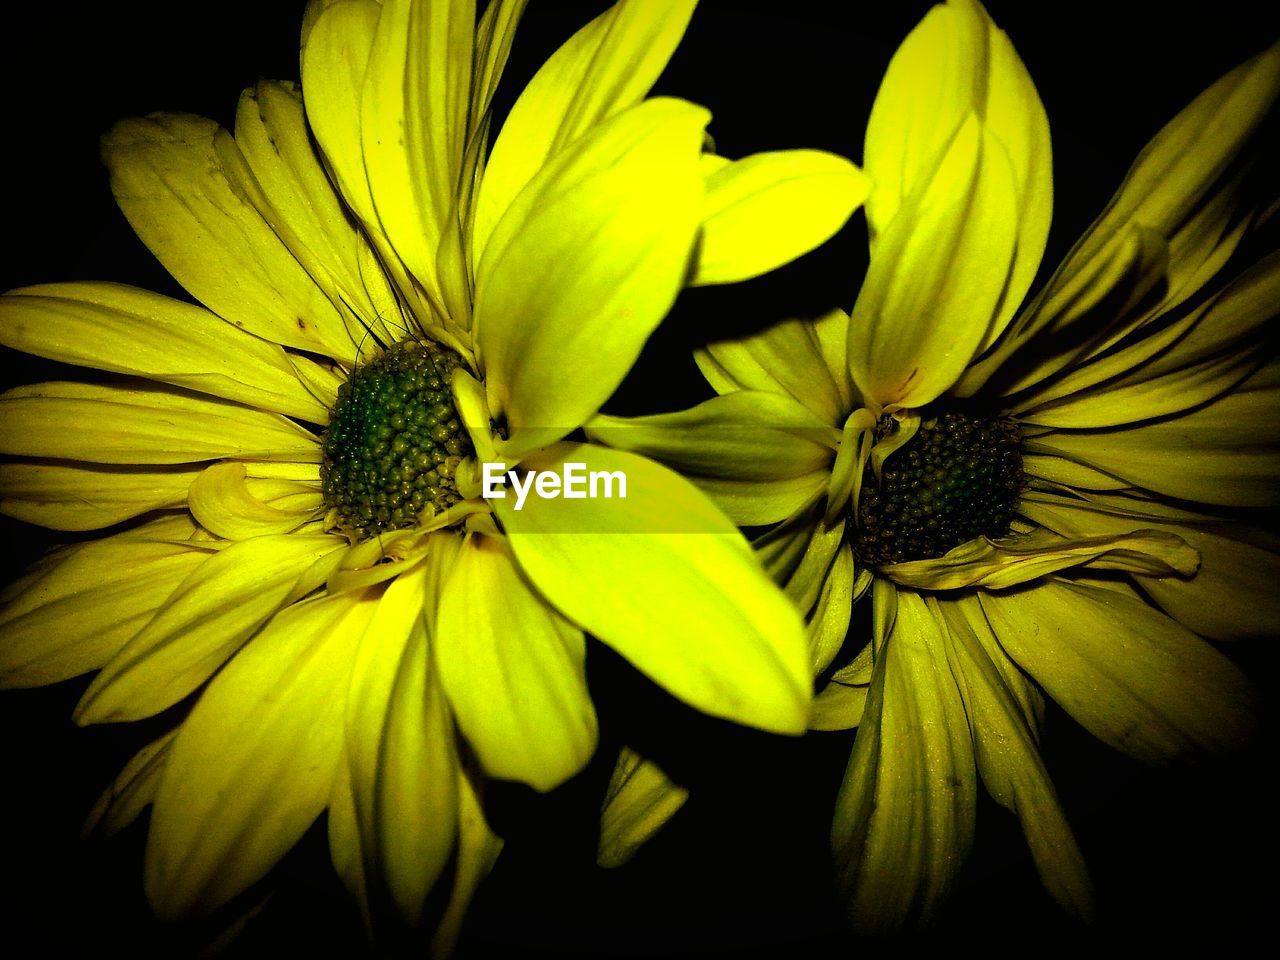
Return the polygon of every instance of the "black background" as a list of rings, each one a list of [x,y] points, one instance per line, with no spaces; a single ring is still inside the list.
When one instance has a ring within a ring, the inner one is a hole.
[[[512,787],[494,791],[492,818],[508,839],[506,855],[476,900],[462,943],[463,955],[562,956],[789,955],[872,949],[846,931],[826,878],[829,813],[852,735],[826,733],[795,742],[731,728],[677,706],[605,650],[592,649],[589,667],[602,722],[602,747],[588,771],[548,797]],[[112,279],[183,296],[115,210],[96,140],[117,118],[159,110],[186,110],[230,123],[239,90],[261,76],[296,79],[299,4],[228,0],[215,4],[63,4],[4,14],[1,288],[55,280]],[[939,924],[911,946],[990,949],[999,953],[1091,944],[1140,948],[1246,945],[1269,929],[1275,841],[1269,780],[1271,717],[1249,753],[1189,769],[1146,770],[1120,758],[1051,709],[1042,747],[1095,878],[1100,920],[1090,932],[1076,928],[1043,895],[1013,818],[984,799],[974,853]],[[1056,206],[1047,264],[1054,263],[1103,205],[1141,144],[1201,88],[1277,36],[1277,16],[1251,4],[1216,0],[1186,4],[992,2],[988,9],[1011,36],[1037,83],[1054,131]],[[0,883],[5,883],[2,935],[23,953],[128,951],[185,956],[204,932],[165,928],[150,918],[141,897],[141,823],[113,841],[79,842],[79,824],[99,792],[147,735],[132,728],[77,730],[68,720],[84,679],[48,689],[0,693]],[[889,56],[928,4],[731,3],[705,2],[658,89],[709,105],[719,151],[729,156],[792,146],[824,147],[859,160],[865,118]],[[612,405],[623,413],[675,409],[708,395],[688,358],[688,347],[793,313],[851,303],[864,263],[863,221],[857,216],[832,244],[773,276],[738,287],[687,292]],[[227,951],[232,957],[310,948],[324,955],[357,955],[365,949],[358,919],[329,866],[321,829],[285,860],[275,897]],[[594,814],[618,742],[641,743],[696,791],[686,810],[627,867],[610,873],[593,868]],[[601,4],[534,2],[521,30],[498,104],[503,109],[543,58]],[[0,530],[6,572],[20,570],[49,540],[39,532],[6,520]],[[1275,658],[1267,644],[1231,648],[1271,702]],[[49,377],[55,366],[3,353],[5,385]]]

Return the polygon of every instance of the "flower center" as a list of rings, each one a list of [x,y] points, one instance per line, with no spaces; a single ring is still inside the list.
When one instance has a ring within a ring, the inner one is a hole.
[[[878,482],[869,464],[866,470],[852,542],[856,558],[867,566],[940,557],[958,545],[980,536],[997,537],[1008,533],[1023,481],[1018,425],[1007,419],[988,419],[947,412],[921,423],[914,437],[885,459]],[[884,415],[877,425],[877,441],[900,429],[894,419]]]
[[[424,510],[429,517],[460,500],[454,481],[455,470],[463,458],[473,452],[470,442],[459,422],[449,387],[449,375],[460,362],[457,355],[430,342],[409,340],[394,344],[375,359],[356,368],[339,390],[329,425],[323,437],[322,490],[326,505],[336,510],[341,524],[366,539],[381,531],[411,526]]]

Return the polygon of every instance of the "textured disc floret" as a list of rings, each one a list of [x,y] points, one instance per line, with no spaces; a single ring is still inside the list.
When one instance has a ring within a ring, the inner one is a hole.
[[[365,539],[381,531],[411,526],[420,515],[436,513],[459,501],[454,479],[456,467],[473,449],[458,419],[449,388],[450,374],[460,361],[456,355],[430,342],[409,340],[394,344],[375,359],[355,369],[340,390],[323,440],[322,487],[326,504],[337,511],[340,524]]]
[[[921,423],[914,437],[885,459],[879,482],[869,465],[865,473],[853,543],[855,554],[863,564],[874,565],[940,557],[958,545],[980,536],[996,537],[1008,534],[1023,480],[1019,432],[1014,421],[944,413]],[[877,440],[900,428],[892,418],[885,415],[877,425]]]

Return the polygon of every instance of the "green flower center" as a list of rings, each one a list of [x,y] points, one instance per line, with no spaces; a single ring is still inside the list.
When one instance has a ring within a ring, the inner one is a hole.
[[[854,556],[865,565],[878,565],[939,557],[959,545],[980,536],[997,537],[1008,533],[1023,482],[1019,432],[1016,423],[1007,419],[989,419],[945,412],[920,424],[915,436],[885,459],[878,482],[869,464],[864,477],[853,541]],[[876,426],[878,441],[899,429],[897,422],[885,415]]]
[[[328,428],[323,436],[322,489],[326,505],[336,510],[341,524],[366,539],[382,531],[411,526],[424,511],[429,517],[460,500],[454,481],[455,470],[463,458],[473,452],[470,441],[459,422],[448,385],[451,372],[461,363],[457,355],[430,342],[409,340],[396,343],[370,362],[356,368],[339,390]]]

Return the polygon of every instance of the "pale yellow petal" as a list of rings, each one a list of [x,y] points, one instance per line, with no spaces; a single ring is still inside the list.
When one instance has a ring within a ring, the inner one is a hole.
[[[134,230],[165,267],[190,293],[225,320],[276,343],[342,358],[350,354],[350,339],[340,314],[266,221],[237,180],[249,172],[232,136],[212,121],[184,114],[156,114],[149,118],[121,121],[104,138],[101,150],[111,174],[112,191]]]
[[[146,850],[145,889],[152,907],[163,919],[203,913],[221,905],[262,877],[302,836],[329,802],[342,753],[345,696],[355,647],[350,638],[363,630],[375,606],[374,600],[346,595],[300,603],[279,616],[215,678],[184,722],[170,749],[155,800]]]
[[[183,544],[191,524],[162,520],[143,525],[138,531],[63,548],[44,560],[31,577],[23,581],[21,591],[8,597],[0,617],[0,686],[25,687],[54,683],[101,667],[142,628],[177,587],[211,555],[205,544]]]
[[[113,283],[62,283],[20,288],[0,298],[0,343],[23,352],[111,372],[140,376],[229,400],[318,423],[328,422],[327,410],[302,386],[282,348],[253,336],[201,308],[143,290]]]
[[[1195,550],[1175,533],[1140,528],[1107,536],[1068,538],[1043,530],[991,540],[981,537],[959,545],[942,557],[884,565],[878,572],[898,584],[924,590],[954,590],[974,587],[1004,589],[1077,566],[1159,576],[1192,576],[1200,563]]]
[[[0,452],[15,455],[125,464],[173,464],[235,456],[253,459],[312,461],[320,460],[320,447],[314,435],[287,418],[169,388],[139,384],[124,387],[72,382],[50,382],[15,388],[0,396]]]
[[[98,831],[109,837],[129,826],[154,799],[169,747],[177,732],[177,727],[144,746],[131,758],[116,778],[100,797],[82,828],[82,837]]]
[[[712,715],[776,732],[799,733],[804,727],[811,685],[806,640],[799,616],[782,592],[768,581],[743,537],[694,487],[674,473],[636,455],[585,444],[561,444],[525,462],[528,467],[563,473],[562,463],[582,462],[588,472],[622,472],[627,482],[626,497],[573,499],[529,498],[518,512],[511,497],[490,500],[507,534],[522,573],[571,620],[612,647],[679,698]]]
[[[178,586],[152,620],[115,655],[86,691],[76,711],[76,721],[83,724],[138,719],[156,714],[194,691],[283,606],[303,597],[323,582],[346,546],[340,538],[324,535],[280,535],[260,537],[229,545],[210,557]]]
[[[1144,576],[1137,580],[1143,591],[1175,619],[1200,634],[1219,640],[1271,636],[1280,620],[1280,592],[1274,588],[1280,581],[1280,552],[1248,541],[1249,529],[1238,523],[1206,516],[1173,522],[1150,514],[1141,501],[1116,496],[1092,495],[1089,502],[1030,490],[1024,496],[1020,511],[1035,521],[1066,536],[1106,536],[1143,527],[1169,532],[1186,541],[1202,558],[1197,574],[1192,578]]]
[[[1016,203],[1017,241],[1008,289],[980,348],[989,344],[1013,315],[1035,276],[1046,242],[1052,210],[1053,181],[1049,124],[1035,86],[1007,35],[996,27],[980,4],[969,0],[957,0],[933,7],[895,54],[882,82],[868,122],[865,149],[866,172],[876,186],[866,206],[874,256],[890,224],[931,171],[968,114],[974,113],[1006,151],[1014,172],[1010,186]]]
[[[702,372],[717,393],[726,394],[736,390],[759,390],[793,397],[826,423],[833,425],[842,423],[852,408],[854,393],[847,367],[848,316],[837,308],[813,322],[796,319],[785,320],[744,338],[715,342],[695,352],[695,358]]]
[[[104,528],[153,510],[183,506],[186,502],[188,489],[202,468],[185,465],[170,467],[140,467],[77,464],[58,461],[26,462],[0,462],[0,513],[28,522],[60,530],[82,531]]]
[[[218,536],[233,540],[243,540],[258,536],[292,532],[305,523],[323,516],[325,506],[318,486],[286,480],[248,482],[245,463],[225,462],[207,467],[193,482],[187,497],[189,509],[202,526]],[[271,494],[271,503],[262,497]]]

